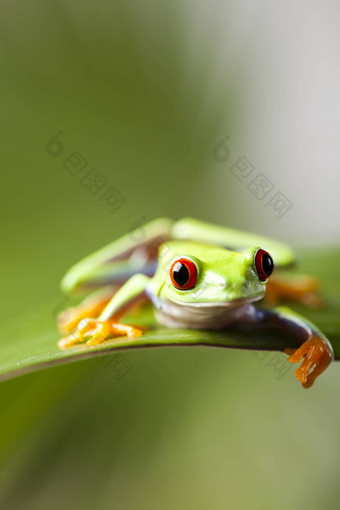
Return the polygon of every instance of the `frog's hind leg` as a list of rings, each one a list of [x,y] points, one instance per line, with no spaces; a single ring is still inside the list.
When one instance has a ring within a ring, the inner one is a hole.
[[[243,251],[252,246],[258,246],[268,251],[273,258],[276,267],[286,267],[290,265],[294,262],[295,258],[294,254],[290,247],[284,243],[256,234],[207,223],[191,218],[183,218],[175,223],[172,228],[172,238],[179,239],[190,240],[219,246],[228,249],[239,251]]]
[[[86,293],[110,285],[122,285],[132,276],[138,272],[152,277],[156,269],[158,256],[158,249],[160,245],[170,239],[171,220],[164,218],[160,218],[138,228],[119,238],[78,262],[67,271],[61,282],[61,289],[65,294]]]
[[[301,303],[312,308],[320,308],[323,304],[323,300],[318,293],[320,286],[319,280],[313,277],[302,275],[274,275],[268,280],[265,299],[267,305],[274,306],[284,299]]]

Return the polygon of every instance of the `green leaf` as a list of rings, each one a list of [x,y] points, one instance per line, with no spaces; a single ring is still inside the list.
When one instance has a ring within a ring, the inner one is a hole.
[[[145,324],[149,330],[141,337],[132,340],[122,337],[107,341],[98,346],[89,347],[85,345],[79,345],[64,351],[59,350],[56,343],[60,336],[55,319],[58,310],[67,304],[62,300],[59,304],[50,302],[37,312],[22,320],[17,328],[9,327],[3,329],[3,341],[0,345],[0,381],[51,366],[75,361],[91,357],[108,355],[120,350],[177,346],[201,346],[282,351],[286,347],[298,347],[296,341],[285,334],[272,331],[243,332],[233,328],[219,331],[205,331],[182,329],[171,329],[158,326],[153,317],[152,309],[148,307],[126,318],[126,323]],[[322,285],[322,293],[326,304],[322,309],[314,310],[295,304],[291,307],[314,322],[326,335],[333,345],[336,359],[340,359],[340,320],[339,309],[340,301],[339,294],[340,282],[338,264],[340,253],[339,248],[300,257],[298,271],[318,276]],[[43,329],[43,333],[37,332]]]

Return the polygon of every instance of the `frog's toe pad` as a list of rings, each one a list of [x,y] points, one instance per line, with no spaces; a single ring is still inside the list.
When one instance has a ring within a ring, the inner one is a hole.
[[[58,347],[61,349],[66,349],[71,347],[77,343],[78,343],[82,340],[81,339],[77,334],[70,335],[61,339],[57,342]]]
[[[91,330],[86,332],[85,337],[92,337],[86,342],[88,346],[89,345],[97,345],[101,343],[105,340],[110,336],[123,336],[134,337],[142,335],[142,331],[132,326],[122,324],[114,323],[110,321],[92,321],[92,326],[94,322],[97,326]]]

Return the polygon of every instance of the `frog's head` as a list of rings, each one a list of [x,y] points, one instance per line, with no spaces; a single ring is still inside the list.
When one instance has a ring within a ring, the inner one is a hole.
[[[237,252],[209,245],[204,245],[199,243],[178,241],[173,241],[161,246],[159,264],[154,281],[156,294],[162,298],[169,300],[177,304],[203,305],[223,305],[229,308],[234,308],[246,303],[259,300],[265,295],[266,283],[274,268],[273,260],[267,252],[258,247],[254,247],[242,252]]]

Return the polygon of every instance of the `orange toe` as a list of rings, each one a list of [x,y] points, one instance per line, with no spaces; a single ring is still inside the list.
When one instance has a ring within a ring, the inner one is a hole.
[[[302,362],[299,368],[295,372],[296,376],[305,388],[311,387],[319,375],[328,367],[332,360],[333,356],[326,342],[318,336],[314,334],[311,338],[302,344],[293,354],[289,356],[288,361],[294,363]]]

